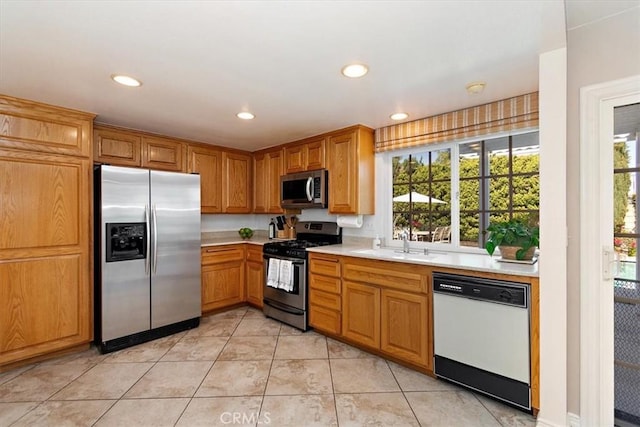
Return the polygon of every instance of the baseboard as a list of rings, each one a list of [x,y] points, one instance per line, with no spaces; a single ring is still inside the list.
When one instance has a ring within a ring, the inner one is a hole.
[[[572,413],[567,413],[567,425],[570,427],[580,427],[580,416],[576,414]]]
[[[567,413],[566,420],[566,424],[562,425],[563,424],[557,424],[553,422],[544,419],[539,416],[536,421],[536,426],[539,427],[580,427],[580,419],[579,415],[571,413]]]

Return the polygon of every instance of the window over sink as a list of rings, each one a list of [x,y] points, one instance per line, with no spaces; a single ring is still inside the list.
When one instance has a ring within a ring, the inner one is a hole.
[[[385,163],[391,167],[390,199],[391,229],[385,231],[387,238],[396,241],[406,238],[417,243],[445,245],[449,247],[483,248],[486,239],[484,231],[491,222],[504,221],[514,218],[537,223],[539,215],[539,136],[538,131],[530,131],[503,135],[493,135],[471,140],[426,145],[384,153]]]

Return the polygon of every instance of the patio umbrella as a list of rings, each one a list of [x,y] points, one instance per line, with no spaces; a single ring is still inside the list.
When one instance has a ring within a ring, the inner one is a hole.
[[[415,192],[411,192],[410,194],[408,193],[394,197],[392,200],[395,202],[399,202],[426,203],[439,204],[443,204],[447,203],[447,202],[434,198],[430,197],[430,196]]]

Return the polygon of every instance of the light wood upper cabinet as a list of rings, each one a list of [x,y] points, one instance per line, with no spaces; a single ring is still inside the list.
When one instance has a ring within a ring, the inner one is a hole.
[[[96,162],[124,166],[140,167],[142,163],[141,161],[142,145],[142,137],[138,134],[106,128],[95,127],[94,132],[94,161]]]
[[[287,174],[320,169],[325,167],[325,136],[318,136],[303,141],[290,144],[284,146],[285,172]]]
[[[184,143],[174,140],[152,136],[145,136],[142,139],[142,166],[147,168],[161,170],[182,172],[186,171],[185,163],[186,147]]]
[[[306,170],[312,170],[323,169],[325,166],[325,137],[310,139],[306,144],[307,150],[307,157]]]
[[[55,154],[68,155],[90,158],[92,154],[91,146],[93,114],[63,108],[7,96],[0,94],[0,146],[4,147]]]
[[[201,180],[201,213],[218,213],[222,212],[222,167],[221,152],[219,149],[188,145],[188,167],[187,169],[189,173],[199,173]]]
[[[373,130],[360,126],[330,134],[327,140],[327,168],[329,172],[329,213],[338,214],[375,214],[375,182],[373,138]]]
[[[92,115],[17,99],[0,96],[0,119],[3,131],[0,137],[0,288],[0,366],[89,343],[92,338],[92,317],[91,292],[92,282],[91,199],[92,168],[91,155]]]
[[[280,205],[280,177],[283,173],[283,157],[282,150],[278,149],[273,151],[254,153],[253,172],[253,213],[280,213],[284,212]]]
[[[284,147],[285,167],[285,173],[287,174],[301,172],[306,170],[306,146],[303,144],[296,145],[289,145]]]
[[[179,140],[146,133],[144,132],[126,129],[105,125],[96,125],[94,131],[94,162],[120,166],[141,167],[159,170],[182,172],[187,171],[187,144]]]
[[[252,196],[251,189],[251,185],[252,155],[244,154],[233,152],[223,152],[222,156],[223,172],[222,205],[223,212],[228,213],[250,213]]]

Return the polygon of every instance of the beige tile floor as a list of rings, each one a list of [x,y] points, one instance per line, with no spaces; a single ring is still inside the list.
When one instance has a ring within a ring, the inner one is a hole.
[[[304,426],[532,426],[536,423],[531,416],[489,399],[419,373],[313,332],[304,333],[264,317],[261,312],[250,308],[241,308],[203,318],[199,328],[106,355],[100,355],[95,349],[19,368],[0,374],[0,426],[239,426],[243,425]]]

